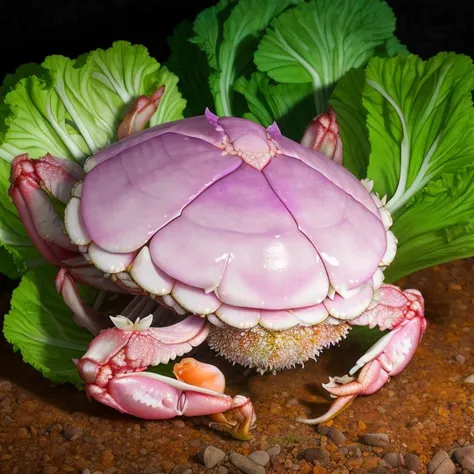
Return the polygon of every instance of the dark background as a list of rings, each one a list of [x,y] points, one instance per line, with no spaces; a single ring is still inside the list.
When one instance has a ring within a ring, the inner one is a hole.
[[[109,47],[114,40],[123,40],[144,44],[158,61],[163,62],[169,52],[166,39],[181,20],[186,18],[192,21],[201,10],[218,2],[216,0],[120,0],[0,0],[0,35],[1,41],[0,78],[16,69],[20,64],[28,62],[42,62],[45,56],[52,54],[61,54],[73,58],[90,50]],[[398,19],[397,33],[401,41],[407,45],[411,51],[425,58],[446,50],[462,53],[474,57],[473,35],[474,19],[474,0],[387,0]]]

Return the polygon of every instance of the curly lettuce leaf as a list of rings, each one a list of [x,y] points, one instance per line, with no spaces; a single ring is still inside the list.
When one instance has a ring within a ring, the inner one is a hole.
[[[386,54],[399,50],[395,47],[394,32],[397,21],[391,9],[385,2],[377,0],[359,0],[352,2],[341,0],[315,0],[304,2],[280,15],[272,22],[271,26],[261,41],[255,54],[255,62],[259,70],[268,74],[270,78],[279,83],[294,84],[311,83],[313,91],[313,116],[326,111],[328,98],[337,82],[349,69],[360,67],[387,45],[391,48]],[[307,123],[313,117],[307,117]]]
[[[14,75],[7,77],[1,92],[4,96],[0,114],[2,128],[0,135],[0,244],[15,257],[16,267],[25,270],[34,261],[40,261],[39,256],[27,235],[7,194],[10,162],[19,154],[28,153],[31,158],[39,158],[47,153],[83,163],[87,157],[115,140],[119,123],[134,100],[141,95],[148,95],[163,83],[166,87],[160,106],[150,122],[155,125],[183,118],[183,111],[186,104],[177,87],[178,78],[149,55],[145,47],[120,40],[107,50],[98,49],[73,60],[58,55],[50,56],[40,65],[27,65]],[[6,272],[13,262],[7,258],[0,262],[0,271]]]
[[[72,359],[81,357],[86,351],[92,337],[90,333],[74,324],[71,312],[56,291],[54,281],[56,269],[47,264],[37,268],[29,270],[23,277],[21,283],[13,292],[10,311],[5,317],[3,332],[8,342],[12,344],[15,352],[20,351],[24,361],[42,373],[44,377],[56,383],[71,383],[80,389],[83,385]]]
[[[214,97],[214,102],[216,113],[222,116],[239,116],[239,107],[233,94],[233,87],[236,79],[246,71],[256,70],[252,60],[260,38],[266,28],[274,18],[289,6],[299,3],[301,0],[274,0],[270,2],[266,0],[241,0],[237,2],[229,0],[221,0],[217,5],[209,8],[200,13],[196,19],[194,26],[195,36],[191,39],[207,56],[211,72],[209,79],[210,88]]]
[[[474,257],[474,155],[472,155],[472,164],[462,168],[456,173],[446,173],[436,180],[432,181],[405,206],[398,215],[393,225],[392,230],[399,240],[399,246],[395,260],[385,272],[386,279],[392,282],[421,269],[463,258]]]
[[[388,198],[387,208],[396,216],[415,194],[423,189],[429,182],[445,173],[452,173],[473,162],[474,152],[474,112],[471,93],[473,87],[474,71],[472,59],[467,56],[442,52],[425,62],[415,55],[398,56],[390,59],[372,58],[366,68],[366,83],[363,95],[363,104],[368,113],[367,118],[371,148],[368,171],[368,177],[375,182],[374,190]]]

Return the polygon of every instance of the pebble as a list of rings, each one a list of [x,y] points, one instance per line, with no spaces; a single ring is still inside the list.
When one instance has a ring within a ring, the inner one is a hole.
[[[464,383],[474,384],[474,374],[472,374],[464,379]]]
[[[213,446],[207,445],[202,447],[198,455],[199,458],[202,462],[206,468],[210,469],[216,466],[222,462],[226,456],[225,452]]]
[[[229,455],[229,461],[236,467],[242,471],[246,474],[265,474],[265,468],[255,463],[246,457],[240,454],[232,451]]]
[[[74,441],[75,440],[82,436],[83,432],[82,428],[78,427],[69,427],[64,430],[63,435],[65,439]]]
[[[192,474],[192,470],[189,466],[185,465],[176,465],[172,470],[170,474]]]
[[[326,466],[329,462],[330,455],[328,451],[324,448],[320,447],[310,448],[299,451],[297,455],[297,459],[303,459],[313,464],[318,465]]]
[[[82,473],[83,474],[91,474],[91,471],[87,468],[83,470]]]
[[[358,457],[362,457],[362,452],[360,448],[361,447],[357,447],[355,451],[355,456]]]
[[[118,469],[115,467],[108,467],[110,468],[106,468],[103,472],[103,474],[114,474],[118,472]]]
[[[12,389],[12,385],[10,381],[4,380],[0,382],[0,391],[5,392],[10,392]]]
[[[467,446],[457,449],[454,453],[454,457],[456,461],[460,464],[462,468],[470,472],[470,473],[474,473],[474,445]]]
[[[409,453],[404,456],[405,460],[406,467],[410,470],[415,472],[416,473],[422,472],[421,471],[422,467],[421,462],[418,456],[414,454],[410,453]]]
[[[322,435],[327,435],[327,434],[331,428],[326,425],[320,424],[317,427],[317,431]]]
[[[261,466],[265,466],[270,460],[270,456],[269,455],[266,451],[261,450],[253,452],[247,457],[255,463]]]
[[[427,467],[428,474],[455,474],[456,468],[453,462],[450,458],[447,452],[441,449],[431,460]]]
[[[404,458],[402,454],[401,453],[397,453],[391,452],[393,453],[387,453],[383,458],[384,461],[388,464],[393,467],[397,467],[405,465],[404,464]]]
[[[461,364],[464,364],[466,361],[466,357],[461,354],[457,354],[456,357],[456,361]]]
[[[217,473],[218,474],[228,474],[228,469],[224,466],[219,466]]]
[[[381,433],[367,433],[362,436],[362,441],[363,439],[364,444],[371,446],[380,447],[384,447],[388,445],[389,443],[389,438],[387,434]]]
[[[339,446],[345,443],[346,439],[345,435],[335,427],[331,427],[327,433],[327,437],[336,445]]]
[[[280,445],[277,444],[267,450],[267,454],[268,453],[270,457],[273,456],[277,456],[281,453],[281,449]]]

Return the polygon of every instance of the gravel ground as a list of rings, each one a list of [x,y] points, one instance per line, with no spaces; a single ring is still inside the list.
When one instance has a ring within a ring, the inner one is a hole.
[[[54,474],[72,473],[99,474],[217,473],[226,474],[245,472],[252,474],[298,472],[302,474],[425,473],[446,474],[474,472],[474,360],[473,355],[474,261],[466,260],[422,271],[401,282],[402,286],[420,289],[426,298],[426,314],[429,324],[425,337],[414,358],[405,371],[372,396],[359,398],[332,423],[315,427],[295,423],[296,416],[319,416],[327,407],[329,400],[321,391],[320,384],[327,381],[329,375],[342,375],[351,367],[363,350],[357,341],[349,339],[339,347],[325,353],[317,363],[308,363],[305,368],[281,372],[274,376],[244,375],[241,369],[235,368],[216,358],[213,362],[220,366],[230,382],[228,392],[246,394],[252,397],[258,416],[258,424],[251,442],[241,442],[226,438],[208,429],[207,418],[152,422],[127,417],[87,399],[84,394],[68,386],[54,386],[23,362],[4,340],[0,342],[0,472]],[[8,310],[9,294],[4,293],[0,315]],[[207,359],[214,357],[205,348],[200,355]]]

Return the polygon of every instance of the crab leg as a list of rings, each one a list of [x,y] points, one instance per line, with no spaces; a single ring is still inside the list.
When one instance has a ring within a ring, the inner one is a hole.
[[[119,127],[118,132],[118,138],[120,140],[137,132],[144,129],[147,123],[156,111],[158,107],[165,90],[165,86],[161,85],[150,97],[144,95],[135,100]]]
[[[65,232],[63,221],[52,201],[51,196],[59,202],[64,204],[68,201],[72,188],[83,175],[82,169],[71,161],[55,158],[48,154],[39,159],[29,159],[27,154],[17,156],[13,161],[10,182],[9,193],[17,209],[28,234],[40,252],[47,261],[58,266],[62,260],[74,257],[78,254],[77,246],[73,245]]]
[[[392,285],[382,285],[377,292],[376,297],[369,307],[363,314],[348,322],[352,325],[367,326],[372,329],[377,326],[382,330],[391,330],[371,347],[357,362],[347,375],[343,377],[331,377],[329,383],[322,385],[336,399],[326,414],[314,419],[305,419],[299,418],[298,421],[308,424],[318,424],[330,420],[347,408],[358,395],[369,395],[379,390],[391,377],[400,373],[410,362],[426,330],[426,321],[424,317],[424,301],[420,292],[416,290],[409,290],[403,291]],[[352,375],[361,370],[356,380]]]
[[[124,316],[110,317],[116,327],[103,330],[91,343],[88,350],[80,360],[75,361],[80,375],[86,384],[86,392],[88,396],[123,413],[146,419],[168,419],[178,416],[190,416],[217,415],[217,422],[210,425],[214,428],[229,433],[237,439],[250,439],[249,430],[255,421],[253,406],[248,398],[241,396],[232,397],[221,392],[224,386],[223,375],[216,367],[200,363],[192,359],[186,359],[175,366],[175,374],[180,375],[178,379],[144,371],[149,365],[154,366],[168,362],[190,351],[205,340],[209,332],[209,326],[206,320],[198,316],[192,315],[171,326],[158,328],[150,327],[153,317],[151,313],[141,321],[139,317],[133,322]],[[237,421],[230,421],[218,415],[229,411],[236,415]],[[193,384],[184,382],[183,379],[193,380]]]

